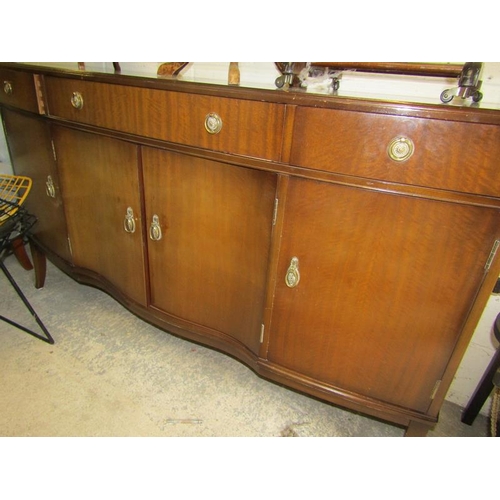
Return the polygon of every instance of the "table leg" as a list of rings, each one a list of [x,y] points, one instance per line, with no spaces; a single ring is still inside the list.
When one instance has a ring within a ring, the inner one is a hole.
[[[19,237],[11,241],[10,245],[15,256],[20,264],[25,270],[30,270],[34,268],[30,260],[26,251],[23,238]]]
[[[46,258],[44,253],[40,251],[36,245],[29,239],[30,248],[32,256],[35,273],[35,287],[38,289],[43,287],[45,282],[46,272]]]
[[[405,437],[425,437],[430,429],[431,425],[416,421],[411,420],[407,428],[405,433]]]
[[[498,349],[491,360],[481,380],[463,413],[461,419],[462,422],[468,425],[472,425],[472,424],[482,408],[486,400],[490,395],[494,387],[493,382],[493,378],[497,370],[500,366],[500,349]]]

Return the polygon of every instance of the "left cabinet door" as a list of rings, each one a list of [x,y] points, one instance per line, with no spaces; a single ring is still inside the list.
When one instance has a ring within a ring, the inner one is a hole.
[[[49,126],[44,120],[10,110],[4,109],[2,113],[10,154],[15,174],[30,177],[33,183],[31,191],[26,201],[26,207],[39,219],[33,231],[37,239],[43,246],[68,262],[72,261],[68,240],[67,229],[58,176],[50,134]]]
[[[128,142],[77,130],[56,126],[52,130],[74,262],[75,266],[97,273],[120,292],[141,305],[146,306],[146,290],[140,192],[139,183],[138,146]]]

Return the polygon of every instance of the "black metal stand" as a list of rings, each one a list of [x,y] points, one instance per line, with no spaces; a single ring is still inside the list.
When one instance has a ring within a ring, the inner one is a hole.
[[[50,344],[54,344],[54,340],[23,293],[6,267],[3,261],[0,260],[0,267],[18,295],[21,299],[45,335],[43,336],[1,315],[0,314],[0,319],[12,325],[41,340]]]
[[[495,386],[493,381],[496,373],[500,367],[500,347],[495,353],[488,366],[482,378],[462,415],[461,420],[464,423],[471,426],[482,408],[487,398],[489,397]],[[494,322],[493,329],[496,338],[500,343],[500,313]]]
[[[0,267],[3,272],[14,289],[41,329],[44,335],[35,332],[5,317],[0,315],[0,319],[49,344],[54,344],[54,340],[39,317],[6,267],[3,261],[4,254],[15,238],[27,238],[30,230],[37,221],[36,217],[30,214],[20,206],[15,213],[0,225]],[[3,206],[9,203],[2,200]]]

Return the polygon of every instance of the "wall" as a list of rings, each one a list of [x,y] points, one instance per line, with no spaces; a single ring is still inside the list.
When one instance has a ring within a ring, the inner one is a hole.
[[[480,320],[467,350],[448,393],[446,399],[463,407],[466,406],[496,350],[499,346],[493,332],[493,324],[498,314],[500,314],[500,295],[496,294],[492,294]],[[491,412],[491,396],[483,407],[481,413],[487,415]]]
[[[492,326],[497,314],[500,314],[500,296],[492,294],[449,391],[446,399],[463,407],[467,404],[498,345],[492,331]],[[351,73],[342,75],[341,90],[352,95],[364,95],[368,97],[383,97],[396,99],[415,98],[439,102],[439,95],[442,90],[454,86],[457,81],[437,78],[383,76]],[[242,85],[255,86],[260,85],[274,89],[274,80],[279,74],[273,62],[259,63],[243,62],[239,64]],[[183,71],[180,78],[194,79],[211,83],[227,83],[228,62],[204,63],[190,63]],[[484,97],[481,105],[500,109],[500,63],[486,61],[483,68],[482,78],[483,82],[482,89]],[[131,73],[143,76],[155,76],[159,63],[149,62],[120,63],[123,73]],[[92,71],[113,71],[112,63],[102,62],[86,63],[86,69]],[[0,161],[9,163],[7,148],[3,134],[0,132]],[[38,64],[77,69],[77,63],[35,63]],[[490,397],[480,413],[489,414],[491,403]],[[11,169],[4,164],[0,166],[5,170]]]

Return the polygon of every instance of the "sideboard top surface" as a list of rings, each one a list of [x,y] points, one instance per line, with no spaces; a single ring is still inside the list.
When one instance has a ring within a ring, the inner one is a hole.
[[[159,77],[101,71],[97,72],[15,63],[1,63],[0,67],[26,71],[44,75],[130,86],[228,97],[286,104],[336,109],[423,118],[500,125],[500,108],[485,107],[480,103],[473,103],[470,99],[448,104],[440,103],[438,96],[434,102],[418,102],[418,98],[403,100],[399,98],[376,98],[371,95],[354,97],[341,91],[336,95],[324,93],[313,93],[301,88],[279,89],[269,85],[265,88],[259,87],[228,85],[178,77]]]

